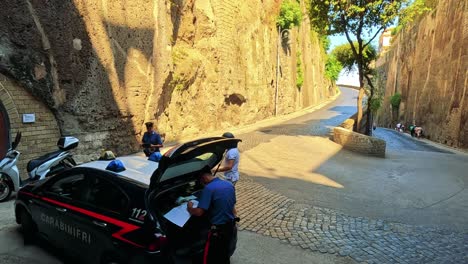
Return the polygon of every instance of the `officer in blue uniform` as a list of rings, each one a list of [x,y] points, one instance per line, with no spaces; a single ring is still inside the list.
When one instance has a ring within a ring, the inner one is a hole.
[[[205,247],[203,264],[223,264],[230,263],[230,244],[234,236],[235,220],[234,208],[236,203],[236,196],[234,186],[229,182],[218,178],[211,174],[210,168],[206,167],[201,174],[200,180],[205,186],[199,199],[199,203],[197,208],[193,208],[193,202],[187,203],[187,209],[191,215],[200,216],[207,214],[210,220],[211,227]]]
[[[159,148],[163,147],[161,136],[153,129],[153,122],[148,122],[146,123],[145,123],[147,130],[148,131],[144,133],[142,140],[142,145],[144,149],[144,152],[147,157],[149,156],[154,152],[159,152],[160,150]]]

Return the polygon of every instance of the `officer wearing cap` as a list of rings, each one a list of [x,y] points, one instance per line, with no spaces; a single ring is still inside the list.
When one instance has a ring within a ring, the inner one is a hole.
[[[142,145],[144,149],[144,152],[147,157],[151,155],[154,152],[159,152],[161,147],[163,147],[163,145],[161,137],[153,128],[153,122],[147,122],[145,123],[147,130],[144,134],[142,140]]]
[[[234,186],[228,182],[212,175],[209,167],[205,167],[200,175],[200,180],[205,186],[201,194],[197,208],[193,208],[193,202],[187,203],[187,209],[190,214],[196,216],[200,216],[207,214],[210,220],[211,226],[205,247],[203,264],[223,264],[230,263],[231,244],[235,230],[235,212],[236,196]]]
[[[239,173],[238,168],[240,159],[240,155],[239,151],[237,147],[237,142],[227,150],[224,161],[222,166],[215,171],[220,172],[224,172],[224,175],[225,179],[229,181],[235,186],[235,185],[239,179]],[[235,138],[234,135],[230,132],[225,132],[222,136],[222,137],[229,138]]]

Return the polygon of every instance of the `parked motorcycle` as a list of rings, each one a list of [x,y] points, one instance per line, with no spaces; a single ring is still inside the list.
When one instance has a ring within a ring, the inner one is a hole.
[[[20,181],[19,172],[16,164],[20,154],[16,149],[20,141],[21,137],[20,131],[16,136],[14,141],[11,147],[7,152],[5,157],[0,161],[0,203],[8,199],[13,191],[17,192],[20,186]]]
[[[19,175],[18,169],[16,165],[20,154],[16,149],[21,138],[21,133],[18,133],[15,140],[12,144],[12,148],[8,151],[6,156],[0,163],[0,203],[8,199],[13,191],[18,191],[21,186],[29,182],[34,181],[41,180],[48,176],[53,175],[67,168],[70,168],[77,165],[70,152],[70,151],[78,146],[79,140],[74,137],[61,137],[57,143],[59,150],[46,154],[36,159],[29,161],[27,165],[28,179],[24,181],[22,181]]]

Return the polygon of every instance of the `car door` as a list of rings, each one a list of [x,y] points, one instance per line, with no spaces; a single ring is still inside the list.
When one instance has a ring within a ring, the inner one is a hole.
[[[81,243],[76,244],[73,249],[76,254],[82,255],[86,251],[86,262],[95,262],[100,259],[106,253],[115,252],[121,242],[119,233],[125,224],[122,220],[122,216],[128,212],[129,198],[119,186],[106,178],[105,172],[93,169],[88,169],[86,173],[86,180],[87,182],[84,199],[75,201],[74,205],[81,209],[70,214],[70,218],[80,229],[82,234],[86,234],[85,237],[81,237]],[[115,175],[109,175],[115,177]]]
[[[40,199],[35,199],[33,206],[30,206],[32,212],[33,218],[38,226],[40,233],[57,246],[63,248],[68,248],[74,241],[67,238],[73,235],[74,230],[73,223],[70,222],[69,213],[69,205],[82,191],[86,183],[84,175],[78,171],[77,173],[63,174],[55,177],[44,184],[38,192]]]

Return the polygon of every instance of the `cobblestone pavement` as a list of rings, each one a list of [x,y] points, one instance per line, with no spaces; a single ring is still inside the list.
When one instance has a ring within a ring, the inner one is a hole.
[[[305,250],[342,256],[348,256],[358,262],[367,263],[468,263],[468,233],[456,232],[438,228],[404,224],[383,220],[351,216],[335,210],[298,203],[282,194],[270,190],[245,175],[236,186],[238,199],[238,209],[241,218],[240,229],[280,239],[282,242],[297,246]],[[352,96],[355,91],[344,89],[343,94],[338,100],[322,110],[273,126],[238,136],[244,140],[240,147],[241,152],[247,151],[262,143],[268,142],[278,135],[288,135],[293,136],[302,135],[326,137],[330,137],[330,128],[338,125],[350,116],[356,112],[355,102]],[[403,147],[412,150],[445,152],[421,142],[415,142],[408,138],[395,139],[393,132],[378,128],[376,136],[388,140],[387,146],[391,149],[399,149]]]
[[[457,233],[441,229],[388,222],[384,220],[376,220],[363,217],[355,217],[347,215],[335,210],[300,204],[280,194],[269,190],[263,186],[245,177],[236,185],[238,200],[238,211],[241,217],[240,230],[246,230],[279,239],[283,242],[315,252],[334,254],[341,256],[348,256],[358,262],[367,263],[468,263],[468,233]]]

